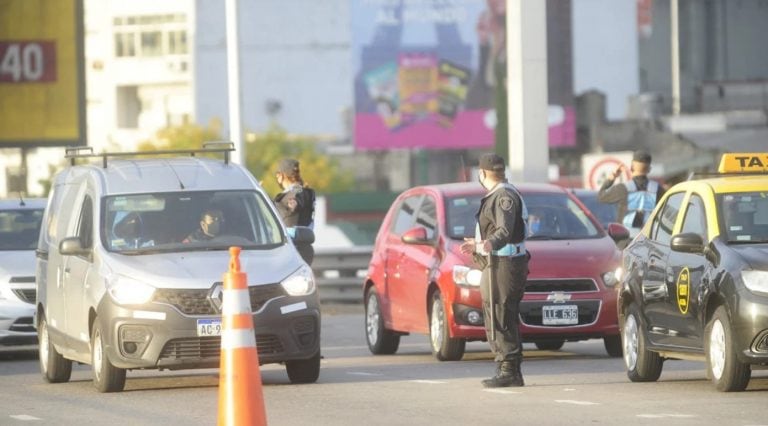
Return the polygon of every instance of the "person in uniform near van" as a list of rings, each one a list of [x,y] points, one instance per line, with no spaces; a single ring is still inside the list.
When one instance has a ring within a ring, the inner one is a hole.
[[[486,333],[497,364],[496,376],[482,381],[484,387],[499,387],[524,386],[524,380],[521,372],[522,344],[519,328],[519,305],[523,296],[528,272],[529,255],[525,248],[527,210],[518,190],[505,179],[505,161],[496,154],[484,154],[479,161],[479,182],[489,192],[482,198],[479,210],[476,215],[477,221],[475,238],[466,238],[460,248],[463,253],[472,255],[482,267],[481,290]],[[494,312],[495,322],[491,322],[491,308]],[[495,328],[495,341],[492,337],[491,327]],[[494,306],[490,305],[492,290]],[[491,264],[486,264],[483,259],[489,259]]]
[[[614,183],[618,176],[620,176],[624,166],[620,165],[603,183],[598,193],[598,201],[610,204],[618,204],[617,213],[617,221],[629,228],[637,229],[642,227],[657,203],[664,193],[665,188],[656,181],[648,178],[648,174],[651,169],[651,155],[643,150],[638,150],[633,155],[630,172],[632,177],[628,182]]]
[[[223,214],[220,210],[210,209],[203,212],[200,219],[199,228],[187,236],[182,242],[185,243],[202,242],[210,240],[221,234],[221,229],[224,221]]]
[[[275,177],[282,190],[275,198],[274,202],[285,224],[289,229],[296,226],[303,226],[313,228],[316,197],[315,191],[305,184],[301,176],[299,162],[292,158],[284,158],[278,165]],[[297,248],[306,262],[311,265],[314,255],[314,251],[311,245],[302,245]]]

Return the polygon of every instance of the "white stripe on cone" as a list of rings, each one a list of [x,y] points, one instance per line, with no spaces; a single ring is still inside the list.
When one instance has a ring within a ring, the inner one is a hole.
[[[251,314],[250,296],[247,289],[238,289],[236,290],[223,290],[222,313],[226,315],[233,315],[246,313]]]
[[[221,336],[221,350],[229,349],[252,348],[256,348],[256,343],[254,331],[253,329],[236,329],[232,330],[223,330]]]

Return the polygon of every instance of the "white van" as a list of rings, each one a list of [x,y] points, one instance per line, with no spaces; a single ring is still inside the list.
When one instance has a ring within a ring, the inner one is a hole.
[[[320,309],[313,273],[297,252],[296,245],[314,242],[312,229],[299,227],[291,240],[270,199],[246,168],[229,162],[232,143],[216,143],[197,150],[94,154],[87,148],[66,149],[71,165],[55,176],[40,234],[37,265],[37,302],[36,325],[39,334],[41,371],[48,382],[68,382],[73,361],[92,365],[94,386],[101,392],[122,391],[128,369],[179,369],[219,367],[220,353],[222,277],[229,264],[229,246],[239,246],[241,268],[247,275],[260,363],[284,362],[291,383],[316,382],[320,366]],[[99,158],[96,164],[75,165],[77,160]],[[200,157],[211,154],[223,156],[223,160]],[[160,157],[156,154],[173,155],[177,157]]]

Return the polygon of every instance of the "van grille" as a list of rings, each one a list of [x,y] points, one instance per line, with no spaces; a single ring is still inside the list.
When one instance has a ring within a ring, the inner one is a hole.
[[[167,304],[174,307],[185,315],[217,315],[221,313],[220,308],[220,301],[212,298],[212,289],[157,289],[153,298],[154,302]],[[251,310],[255,312],[262,308],[262,306],[270,300],[286,295],[282,285],[278,284],[272,284],[253,286],[249,287],[249,291]],[[218,283],[215,285],[222,285]]]
[[[221,338],[217,336],[213,337],[198,337],[173,339],[168,341],[161,352],[160,360],[196,360],[207,359],[212,360],[219,359],[221,351]],[[259,354],[277,354],[284,351],[282,344],[277,336],[272,334],[256,335],[257,348]]]
[[[563,292],[589,292],[598,290],[597,286],[592,279],[530,279],[526,281],[525,292],[528,293],[540,293]]]

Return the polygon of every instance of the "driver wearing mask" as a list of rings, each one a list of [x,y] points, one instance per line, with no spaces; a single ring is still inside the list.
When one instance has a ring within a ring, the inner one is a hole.
[[[187,236],[182,242],[186,243],[207,241],[212,239],[221,234],[221,227],[224,221],[222,212],[219,210],[206,210],[201,216],[199,228]]]

